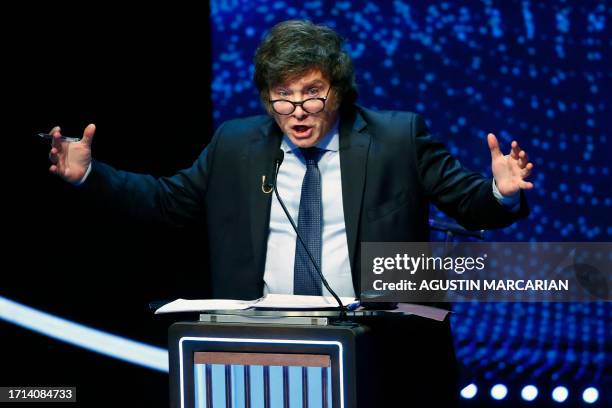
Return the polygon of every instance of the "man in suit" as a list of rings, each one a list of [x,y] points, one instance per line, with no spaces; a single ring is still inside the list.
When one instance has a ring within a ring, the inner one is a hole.
[[[80,142],[70,143],[61,140],[59,127],[54,128],[50,171],[73,183],[115,202],[135,216],[154,218],[179,226],[204,220],[208,234],[213,296],[220,298],[255,299],[266,293],[328,294],[277,200],[267,187],[279,149],[285,152],[276,185],[310,250],[332,288],[341,296],[358,296],[360,281],[360,242],[409,241],[428,241],[429,204],[433,203],[468,228],[487,229],[507,226],[528,212],[522,190],[534,187],[527,179],[533,166],[515,141],[508,156],[503,154],[494,135],[488,134],[493,180],[464,169],[430,134],[420,115],[406,112],[376,112],[354,104],[357,95],[351,59],[343,50],[341,38],[331,29],[301,21],[287,21],[274,27],[260,45],[255,56],[255,82],[268,115],[228,121],[220,126],[209,144],[192,166],[171,177],[158,178],[116,170],[92,159],[91,145],[96,126],[88,125]]]

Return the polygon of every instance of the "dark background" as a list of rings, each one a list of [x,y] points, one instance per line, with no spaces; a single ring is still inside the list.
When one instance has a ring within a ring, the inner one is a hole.
[[[93,146],[96,159],[126,170],[167,175],[190,165],[209,140],[212,130],[210,96],[210,59],[208,13],[201,5],[174,7],[150,4],[56,4],[45,6],[31,4],[4,13],[3,37],[10,39],[4,61],[8,66],[5,76],[5,157],[2,266],[0,295],[76,322],[165,348],[169,320],[155,318],[146,306],[151,300],[207,296],[206,239],[197,230],[176,230],[126,219],[121,213],[107,210],[108,203],[97,203],[94,197],[86,197],[48,172],[48,142],[33,135],[59,124],[66,135],[80,136],[88,122],[98,125]],[[136,406],[168,406],[167,374],[159,373],[64,344],[0,321],[2,352],[0,383],[4,386],[45,385],[76,385],[79,406],[131,402]]]
[[[198,229],[177,231],[128,219],[48,174],[48,143],[33,135],[61,124],[64,134],[78,136],[89,122],[98,125],[93,147],[96,159],[127,170],[167,176],[191,164],[222,120],[262,112],[251,81],[253,53],[264,32],[276,22],[291,18],[306,18],[338,28],[355,62],[362,104],[376,108],[412,110],[424,114],[434,132],[466,166],[487,174],[489,155],[484,137],[489,130],[495,132],[505,146],[516,137],[534,158],[537,190],[529,193],[532,216],[514,226],[488,235],[492,241],[609,241],[612,235],[610,175],[610,11],[604,1],[558,1],[547,4],[525,1],[441,2],[363,2],[211,1],[209,6],[93,3],[40,5],[30,2],[2,13],[3,60],[4,190],[1,296],[103,330],[165,348],[168,319],[154,318],[146,307],[149,300],[207,297],[206,239]],[[609,402],[612,310],[609,304],[457,304],[452,322],[464,383],[475,382],[480,393],[465,406],[490,406],[489,387],[498,382],[508,385],[509,397],[496,405],[521,405],[520,388],[527,384],[537,385],[541,393],[531,406],[553,406],[549,391],[556,385],[567,385],[571,395],[565,406],[580,405],[583,388],[596,385],[600,392],[599,406]],[[167,406],[167,375],[72,347],[0,320],[1,357],[0,385],[75,385],[81,406],[126,402],[139,406]]]

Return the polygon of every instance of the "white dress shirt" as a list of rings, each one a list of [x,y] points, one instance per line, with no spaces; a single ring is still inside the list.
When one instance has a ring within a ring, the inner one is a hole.
[[[321,195],[323,212],[321,270],[332,289],[340,296],[354,297],[355,293],[353,288],[344,216],[340,165],[338,123],[315,145],[325,151],[317,164],[321,175]],[[296,234],[282,209],[275,194],[272,199],[270,218],[270,229],[268,241],[264,277],[264,294],[270,293],[293,294],[294,264],[296,244]],[[279,170],[277,181],[278,192],[297,226],[302,183],[306,170],[306,164],[298,148],[284,135],[280,148],[285,152],[284,160]],[[324,286],[322,286],[322,295],[330,295]]]

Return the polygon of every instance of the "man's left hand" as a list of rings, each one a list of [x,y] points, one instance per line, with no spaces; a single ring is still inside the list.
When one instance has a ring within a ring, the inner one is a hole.
[[[534,187],[533,183],[525,180],[530,174],[534,166],[533,163],[529,162],[527,153],[521,149],[516,141],[512,141],[510,154],[505,155],[501,152],[498,141],[494,134],[489,133],[487,139],[492,158],[491,167],[497,188],[503,196],[510,196],[517,193],[522,189],[531,189]]]

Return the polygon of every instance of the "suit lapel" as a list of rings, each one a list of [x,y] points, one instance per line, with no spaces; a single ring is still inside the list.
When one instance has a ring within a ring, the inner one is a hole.
[[[247,186],[249,201],[251,236],[255,266],[255,270],[263,277],[264,263],[269,226],[271,200],[272,194],[265,194],[262,190],[262,175],[271,176],[274,158],[280,146],[282,134],[275,122],[270,118],[269,122],[264,125],[254,133],[250,141],[246,171]]]
[[[358,289],[359,283],[355,268],[355,262],[357,239],[359,229],[367,162],[367,158],[370,144],[370,135],[365,132],[366,122],[357,110],[341,117],[340,132],[340,158],[343,204],[346,231],[350,262],[354,285]]]

